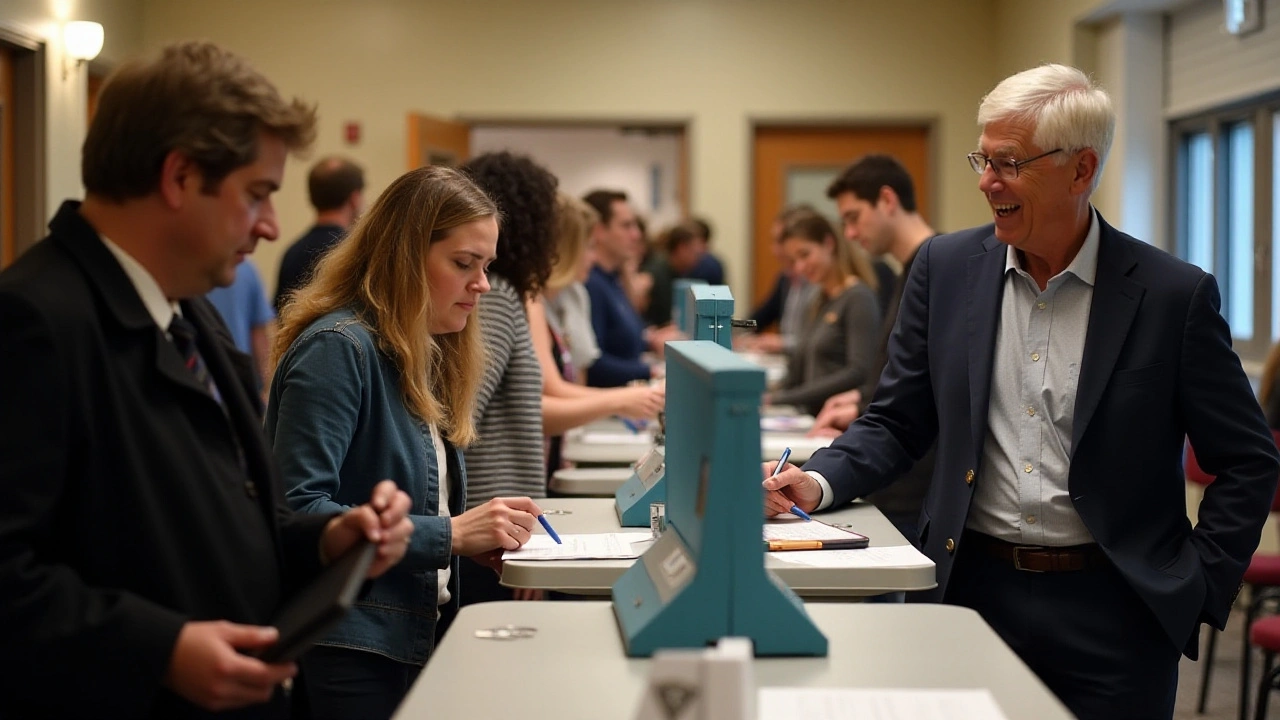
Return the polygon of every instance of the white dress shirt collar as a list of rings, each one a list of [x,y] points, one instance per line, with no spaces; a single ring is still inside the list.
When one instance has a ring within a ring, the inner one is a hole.
[[[120,264],[139,296],[147,310],[161,330],[166,332],[174,315],[181,315],[178,303],[167,298],[155,279],[142,264],[105,236],[100,236],[104,244]]]
[[[1090,207],[1090,225],[1083,244],[1069,265],[1062,272],[1050,279],[1050,284],[1067,273],[1071,273],[1091,287],[1095,284],[1100,236],[1100,225],[1096,210]],[[1005,273],[1022,270],[1019,260],[1017,250],[1010,244],[1007,248]]]

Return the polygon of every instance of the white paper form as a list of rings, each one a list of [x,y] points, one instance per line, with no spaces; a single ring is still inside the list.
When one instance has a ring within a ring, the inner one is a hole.
[[[762,431],[769,432],[779,432],[804,433],[811,429],[815,420],[814,416],[804,415],[794,416],[762,416],[760,422]]]
[[[547,535],[534,535],[521,549],[503,552],[503,560],[527,560],[532,561],[547,560],[618,559],[638,558],[649,546],[653,538],[651,532],[631,532],[627,533],[559,534],[563,544],[557,544]]]
[[[795,551],[771,553],[770,556],[782,561],[811,567],[830,568],[881,568],[932,567],[934,563],[914,547],[909,545],[901,546],[875,547],[849,550],[829,550]]]
[[[647,445],[653,443],[653,435],[647,432],[633,433],[605,432],[588,431],[581,434],[578,441],[584,444],[599,445]]]
[[[793,515],[772,518],[765,522],[763,528],[763,540],[850,540],[864,537],[847,529],[836,527],[818,520],[806,521]]]
[[[758,720],[1007,720],[988,689],[861,689],[839,688],[766,688],[758,690]]]

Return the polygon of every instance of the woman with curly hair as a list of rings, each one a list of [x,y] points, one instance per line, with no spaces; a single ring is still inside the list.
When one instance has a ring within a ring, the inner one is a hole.
[[[458,171],[428,166],[405,174],[386,189],[351,234],[322,260],[312,280],[286,305],[273,354],[277,363],[264,425],[286,485],[286,499],[295,511],[327,515],[361,502],[377,482],[390,477],[411,496],[413,532],[404,561],[373,583],[333,632],[301,659],[304,694],[315,718],[386,718],[394,711],[434,649],[438,617],[458,591],[455,556],[490,558],[527,542],[540,510],[528,497],[466,502],[466,480],[457,450],[476,439],[473,405],[484,362],[484,346],[473,316],[477,300],[489,290],[484,268],[496,252],[499,217],[494,203]]]
[[[482,296],[479,305],[480,326],[488,356],[475,404],[476,429],[480,439],[465,452],[469,484],[468,505],[508,496],[546,497],[546,477],[542,415],[542,376],[534,350],[525,303],[538,295],[551,272],[555,257],[554,240],[556,177],[528,157],[499,152],[479,155],[460,168],[495,201],[504,218],[497,245],[497,258],[489,267],[490,292]],[[461,571],[461,605],[494,600],[539,599],[542,591],[513,591],[500,585],[494,571],[478,563],[463,561]]]

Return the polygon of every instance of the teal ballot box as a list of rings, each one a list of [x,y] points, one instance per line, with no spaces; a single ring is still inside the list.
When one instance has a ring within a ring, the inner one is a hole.
[[[706,285],[706,280],[681,278],[673,280],[672,289],[672,322],[675,326],[683,331],[692,320],[686,317],[686,310],[689,304],[689,288],[695,285]]]
[[[689,316],[689,326],[680,328],[687,338],[694,340],[708,340],[717,343],[727,349],[732,350],[732,335],[734,304],[734,299],[728,285],[692,285],[688,290],[689,300],[686,312]]]
[[[655,445],[636,464],[632,474],[624,484],[615,491],[615,510],[622,527],[649,527],[651,522],[650,507],[652,503],[665,501],[665,446]]]
[[[751,637],[756,656],[826,656],[827,642],[794,592],[764,567],[763,508],[759,407],[765,384],[764,370],[711,341],[675,341],[667,344],[667,381],[665,501],[666,531],[612,587],[613,607],[628,656],[646,657],[661,648],[701,648],[726,636]]]
[[[701,281],[676,281],[693,283],[686,285],[688,324],[681,326],[681,331],[690,339],[711,341],[731,350],[734,299],[728,285],[708,285]],[[634,471],[625,483],[615,491],[615,509],[622,527],[648,527],[650,523],[650,503],[665,501],[664,459],[659,448],[655,448],[636,464]]]

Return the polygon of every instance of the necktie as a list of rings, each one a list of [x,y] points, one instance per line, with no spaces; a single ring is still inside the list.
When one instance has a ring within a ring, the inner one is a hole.
[[[207,389],[211,396],[221,403],[221,397],[197,348],[197,332],[194,325],[180,316],[176,315],[172,318],[168,331],[186,367],[193,375],[198,383]]]
[[[227,409],[217,388],[197,348],[197,331],[194,325],[180,316],[174,315],[168,329],[174,344],[183,360],[185,366],[193,375],[198,383],[206,388],[210,395],[222,405],[223,413],[227,415]],[[232,431],[232,436],[240,468],[247,474],[243,485],[245,492],[250,499],[256,499],[258,495],[256,484],[252,479],[247,477],[249,470],[240,440]]]

